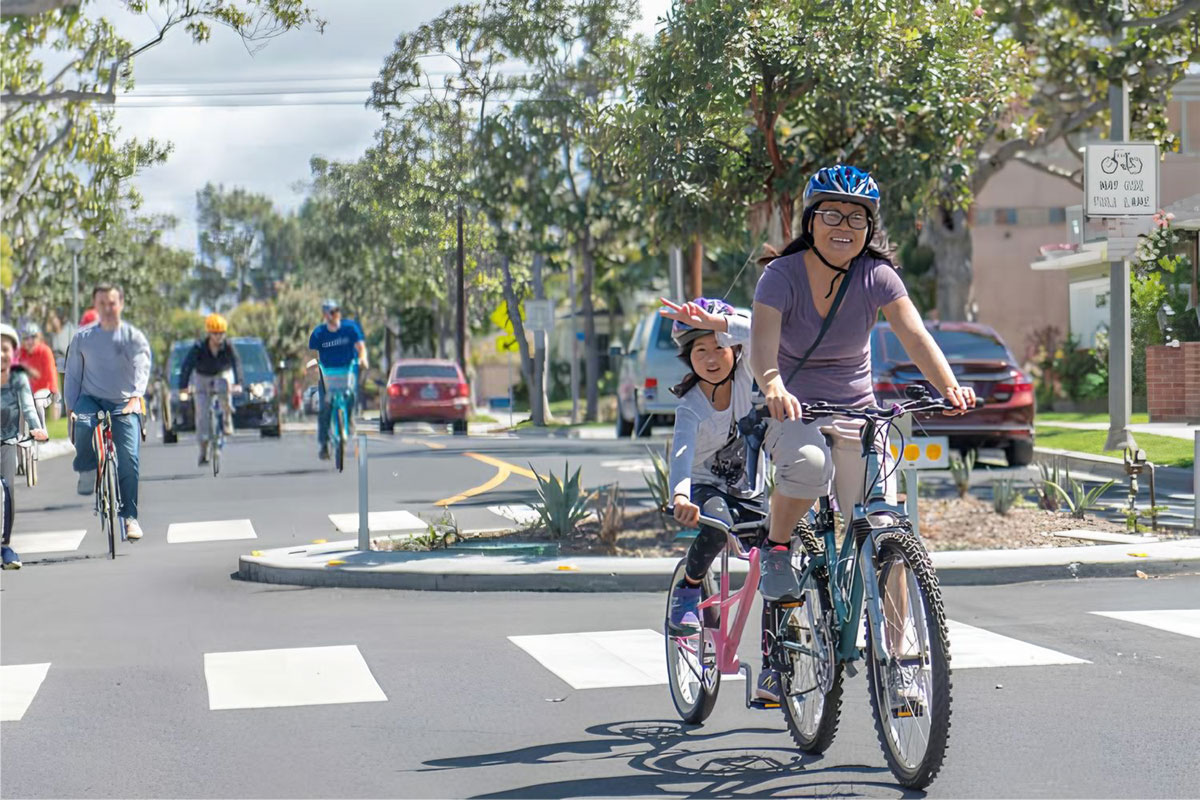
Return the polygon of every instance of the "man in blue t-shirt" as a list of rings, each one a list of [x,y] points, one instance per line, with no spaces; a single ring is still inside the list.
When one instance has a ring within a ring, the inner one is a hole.
[[[309,342],[309,348],[317,351],[320,364],[324,367],[345,367],[357,360],[360,373],[368,368],[368,362],[363,332],[357,321],[342,318],[339,304],[335,300],[327,299],[322,306],[324,321],[313,330]],[[322,381],[319,390],[320,407],[318,421],[319,458],[329,460],[329,432],[330,410]]]

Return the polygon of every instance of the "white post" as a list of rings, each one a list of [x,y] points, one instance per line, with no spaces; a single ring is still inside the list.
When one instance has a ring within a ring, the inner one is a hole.
[[[510,423],[509,427],[512,428],[514,424],[513,420],[514,410],[513,372],[513,357],[511,347],[507,348],[508,358],[508,394],[510,415]],[[535,387],[530,387],[531,397],[531,405],[532,403],[532,392]]]
[[[358,496],[358,550],[365,552],[370,550],[368,515],[368,477],[367,454],[367,437],[365,433],[359,433],[357,437]]]

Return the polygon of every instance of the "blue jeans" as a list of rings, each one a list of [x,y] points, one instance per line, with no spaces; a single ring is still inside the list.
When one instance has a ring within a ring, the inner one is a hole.
[[[118,484],[121,504],[120,513],[121,518],[137,518],[140,438],[140,415],[129,415],[112,418],[113,438],[117,452],[118,470]],[[97,459],[94,449],[93,432],[96,423],[90,419],[76,419],[74,431],[74,441],[76,452],[73,467],[76,472],[96,471]],[[93,414],[101,410],[113,412],[120,411],[126,404],[122,401],[112,401],[81,395],[75,405],[73,411],[80,414]]]

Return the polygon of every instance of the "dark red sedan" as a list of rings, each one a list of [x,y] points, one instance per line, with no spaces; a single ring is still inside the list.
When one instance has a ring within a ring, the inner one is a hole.
[[[977,396],[985,401],[985,407],[965,415],[950,417],[939,414],[920,415],[913,431],[934,436],[948,436],[950,448],[965,450],[987,447],[1004,448],[1010,465],[1028,465],[1033,458],[1035,401],[1032,379],[1022,371],[1008,347],[994,329],[984,324],[960,322],[927,322],[926,326],[945,355],[961,385],[972,385]],[[940,391],[923,378],[888,323],[875,325],[871,339],[874,388],[877,400],[885,406],[889,401],[903,399],[905,385],[919,383],[930,389],[933,395],[940,396]]]
[[[396,362],[389,377],[384,399],[380,406],[380,431],[391,432],[397,422],[420,421],[452,425],[455,433],[466,434],[471,405],[469,388],[466,379],[455,361],[436,359],[403,359]]]

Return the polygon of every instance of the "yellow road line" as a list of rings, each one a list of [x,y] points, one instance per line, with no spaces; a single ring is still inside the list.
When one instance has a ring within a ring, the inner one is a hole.
[[[446,449],[446,445],[438,443],[412,438],[404,438],[399,441],[405,444],[425,446],[430,449],[437,450],[441,450]]]
[[[477,495],[491,490],[499,486],[511,475],[511,471],[505,467],[500,467],[497,471],[496,475],[485,483],[467,490],[460,494],[437,501],[435,505],[445,507]]]
[[[536,474],[531,470],[485,455],[473,452],[467,452],[463,454],[474,459],[501,469],[506,469],[512,472],[531,479],[536,479]]]

